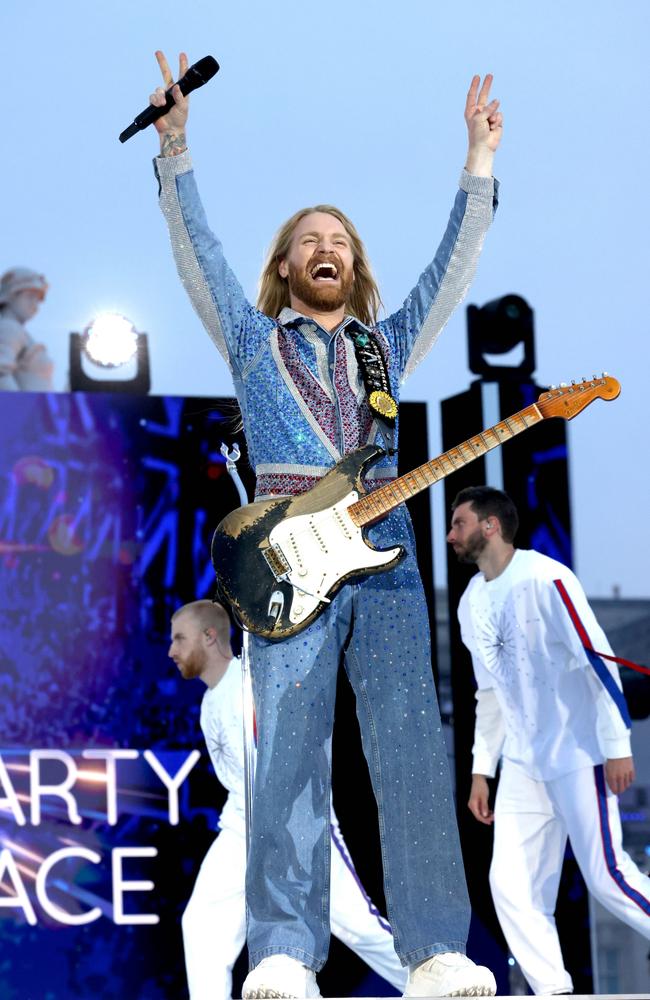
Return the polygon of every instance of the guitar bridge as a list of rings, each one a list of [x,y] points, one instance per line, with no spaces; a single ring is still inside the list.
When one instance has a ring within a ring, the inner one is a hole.
[[[274,544],[269,546],[261,552],[264,557],[276,580],[285,580],[291,568],[282,551],[278,545]]]

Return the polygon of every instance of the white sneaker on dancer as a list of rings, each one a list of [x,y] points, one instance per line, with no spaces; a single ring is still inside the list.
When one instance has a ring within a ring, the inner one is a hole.
[[[248,975],[243,983],[242,994],[243,1000],[264,1000],[264,998],[313,998],[321,997],[314,972],[292,957],[280,953],[263,959]]]
[[[490,970],[482,966],[478,966],[463,954],[456,952],[449,952],[435,955],[410,970],[404,997],[471,997],[494,996],[496,992],[496,981]]]

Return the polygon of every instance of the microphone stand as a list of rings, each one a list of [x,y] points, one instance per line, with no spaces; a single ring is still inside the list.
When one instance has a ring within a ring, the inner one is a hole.
[[[241,669],[242,675],[243,725],[244,761],[244,785],[246,844],[247,856],[250,848],[253,794],[256,758],[255,747],[255,714],[252,681],[249,664],[249,633],[244,630],[242,641]],[[237,490],[242,506],[249,502],[245,489],[236,469],[236,463],[240,456],[240,449],[236,443],[231,452],[224,442],[220,450],[226,461],[227,470],[230,475]]]

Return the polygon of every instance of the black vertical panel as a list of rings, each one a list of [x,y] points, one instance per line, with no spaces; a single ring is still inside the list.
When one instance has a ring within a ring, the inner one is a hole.
[[[520,518],[520,527],[516,542],[518,548],[533,548],[572,568],[571,524],[567,451],[567,424],[563,419],[553,418],[542,421],[505,444],[502,451],[503,487],[517,506]],[[545,389],[530,382],[504,382],[499,384],[500,416],[506,417],[534,403]]]

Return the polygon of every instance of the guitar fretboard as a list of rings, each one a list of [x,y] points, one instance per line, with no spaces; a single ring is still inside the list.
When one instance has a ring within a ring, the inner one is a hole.
[[[348,508],[348,512],[354,523],[359,527],[379,520],[396,507],[425,489],[544,419],[535,403],[476,435],[408,473],[364,496]]]

